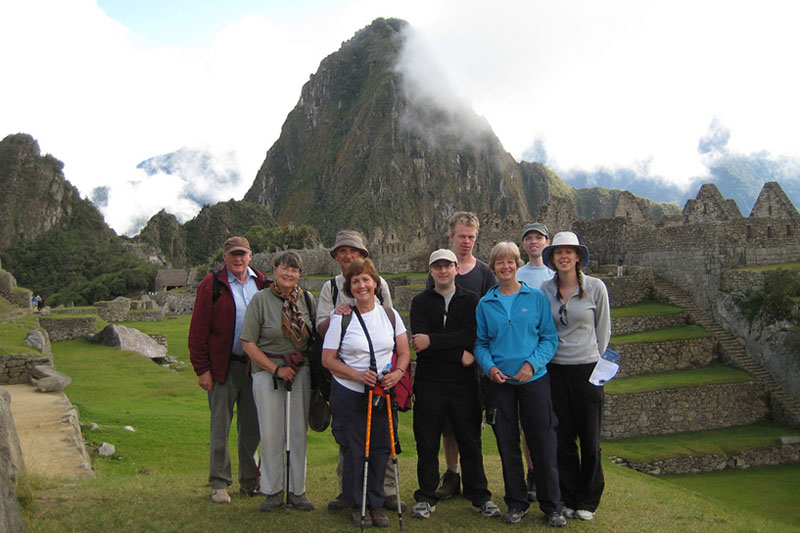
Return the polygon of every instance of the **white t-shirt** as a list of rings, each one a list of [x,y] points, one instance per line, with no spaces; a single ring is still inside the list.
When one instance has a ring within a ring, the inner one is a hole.
[[[342,315],[333,315],[323,343],[323,349],[339,350],[339,358],[350,367],[360,371],[369,369],[370,357],[369,345],[358,318],[352,313],[348,327],[340,347]],[[361,314],[370,336],[374,350],[378,373],[391,363],[396,337],[406,332],[405,325],[396,310],[391,310],[395,315],[396,331],[393,332],[391,323],[385,312],[380,306],[376,305],[372,311]],[[365,387],[363,383],[344,379],[334,376],[338,383],[349,389],[360,393],[364,392]]]

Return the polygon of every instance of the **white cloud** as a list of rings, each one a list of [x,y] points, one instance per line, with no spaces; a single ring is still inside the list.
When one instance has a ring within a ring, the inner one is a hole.
[[[662,2],[576,0],[561,2],[511,0],[492,3],[474,0],[344,0],[323,6],[298,2],[295,10],[272,16],[268,7],[235,20],[222,20],[214,37],[197,45],[147,47],[143,38],[107,16],[93,0],[10,0],[0,3],[0,48],[3,52],[4,83],[0,85],[0,115],[5,133],[27,132],[38,139],[43,150],[64,161],[66,177],[86,195],[97,186],[109,186],[111,192],[106,216],[117,231],[126,231],[130,222],[164,207],[173,212],[191,209],[168,199],[178,185],[169,179],[147,180],[134,167],[142,160],[183,147],[208,147],[218,157],[235,150],[240,183],[221,193],[220,199],[242,198],[305,83],[323,58],[377,16],[405,18],[416,27],[430,47],[431,60],[443,65],[452,88],[486,118],[508,151],[518,158],[537,139],[544,139],[548,155],[560,168],[634,165],[649,161],[651,171],[679,183],[706,171],[696,145],[716,116],[731,130],[730,149],[745,152],[767,149],[776,154],[797,154],[800,149],[794,129],[800,118],[800,73],[794,64],[800,38],[794,27],[800,4],[776,1],[751,2],[714,0]]]

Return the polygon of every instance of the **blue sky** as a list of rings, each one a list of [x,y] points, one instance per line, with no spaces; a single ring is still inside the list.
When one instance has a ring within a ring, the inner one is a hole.
[[[715,121],[730,131],[729,150],[745,153],[766,151],[775,156],[800,156],[797,52],[800,48],[800,3],[791,1],[691,0],[656,1],[612,0],[509,0],[498,2],[467,0],[208,1],[0,0],[0,47],[5,78],[0,87],[0,136],[21,131],[35,136],[43,151],[65,162],[65,175],[87,197],[96,187],[108,187],[109,203],[101,210],[115,231],[128,232],[135,221],[165,208],[184,221],[201,207],[180,192],[188,187],[205,191],[217,201],[243,197],[302,88],[321,60],[378,16],[405,18],[416,31],[405,66],[410,77],[442,69],[440,74],[422,77],[432,94],[448,86],[489,122],[506,149],[518,159],[538,141],[544,143],[550,163],[559,168],[641,168],[672,183],[684,183],[708,171],[697,144]],[[237,170],[242,179],[223,190],[188,167],[185,176],[147,175],[135,167],[140,161],[183,148],[210,151],[221,171]]]

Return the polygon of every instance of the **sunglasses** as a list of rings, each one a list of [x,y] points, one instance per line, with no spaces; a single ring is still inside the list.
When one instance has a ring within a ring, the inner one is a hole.
[[[559,311],[559,320],[564,326],[568,326],[567,313],[567,304],[565,303],[560,306]]]

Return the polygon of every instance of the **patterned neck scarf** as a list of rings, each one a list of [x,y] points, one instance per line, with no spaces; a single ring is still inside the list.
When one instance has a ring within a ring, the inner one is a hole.
[[[278,289],[277,284],[273,283],[270,287],[271,292],[283,301],[282,312],[282,324],[281,329],[286,338],[299,350],[307,344],[310,335],[307,327],[304,322],[302,314],[297,305],[297,301],[302,293],[298,286],[294,287],[288,297],[284,296],[282,292]]]

